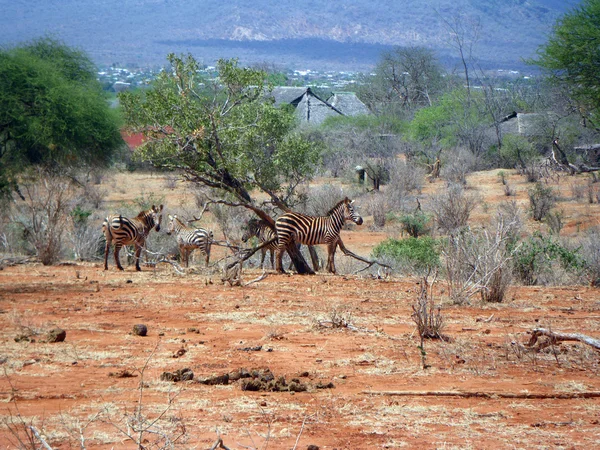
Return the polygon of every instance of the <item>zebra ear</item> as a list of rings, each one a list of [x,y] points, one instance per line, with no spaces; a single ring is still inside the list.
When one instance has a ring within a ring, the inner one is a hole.
[[[163,205],[162,203],[159,207],[159,211],[162,211],[163,209]]]

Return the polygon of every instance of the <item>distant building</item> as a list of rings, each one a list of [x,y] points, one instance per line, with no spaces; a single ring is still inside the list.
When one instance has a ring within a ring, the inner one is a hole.
[[[276,107],[285,104],[291,104],[295,109],[296,115],[301,123],[305,124],[316,125],[320,124],[329,117],[344,116],[353,116],[361,114],[370,114],[368,108],[351,92],[346,92],[334,93],[327,101],[322,99],[312,91],[310,87],[280,87],[274,88],[271,94],[274,98]]]
[[[501,130],[503,134],[513,134],[528,137],[533,137],[541,134],[551,118],[549,114],[543,113],[512,113],[511,115],[507,116],[501,124]]]
[[[131,83],[124,82],[120,81],[117,81],[113,84],[112,88],[116,93],[122,92],[129,89],[131,85]]]
[[[354,92],[334,92],[332,96],[326,101],[347,116],[370,115],[371,113],[365,104],[358,98]]]

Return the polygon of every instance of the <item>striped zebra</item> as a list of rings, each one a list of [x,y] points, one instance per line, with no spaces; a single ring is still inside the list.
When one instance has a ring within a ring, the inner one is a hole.
[[[293,212],[282,214],[276,221],[275,227],[278,238],[276,265],[276,270],[283,273],[282,262],[283,254],[288,246],[293,242],[306,245],[327,244],[328,254],[327,270],[332,273],[336,273],[334,258],[340,236],[340,232],[346,220],[350,220],[359,225],[363,224],[363,219],[354,209],[352,201],[346,197],[332,208],[326,216],[317,217]]]
[[[242,237],[242,242],[247,242],[251,237],[256,237],[261,245],[277,237],[274,230],[269,226],[265,220],[253,218],[248,221],[245,232]],[[275,250],[277,249],[277,241],[274,241],[261,249],[261,261],[260,268],[263,269],[265,258],[268,250],[270,254],[271,265],[273,269],[275,268],[274,257]]]
[[[120,263],[119,256],[120,249],[124,246],[131,245],[135,245],[135,262],[137,271],[141,271],[139,263],[139,259],[142,248],[145,244],[146,239],[152,229],[159,231],[162,218],[163,204],[158,207],[153,205],[150,209],[139,213],[136,217],[131,219],[118,215],[109,215],[103,223],[102,228],[106,241],[104,264],[104,269],[108,271],[108,258],[110,246],[114,244],[114,256],[116,265],[119,270],[124,270]]]
[[[185,267],[189,267],[189,254],[195,249],[199,249],[205,257],[206,267],[209,264],[210,254],[213,237],[213,232],[205,229],[188,227],[175,215],[168,215],[169,220],[167,232],[168,235],[175,233],[180,252],[180,259],[182,263],[185,263]]]

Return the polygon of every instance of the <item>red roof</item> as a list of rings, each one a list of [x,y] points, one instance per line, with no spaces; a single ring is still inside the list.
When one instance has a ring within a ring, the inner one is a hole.
[[[123,139],[127,144],[129,148],[133,150],[134,149],[138,147],[143,143],[145,139],[142,133],[130,133],[122,129],[121,134],[121,135]]]

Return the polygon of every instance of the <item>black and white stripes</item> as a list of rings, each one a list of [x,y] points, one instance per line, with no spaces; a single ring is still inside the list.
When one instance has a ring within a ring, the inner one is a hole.
[[[186,226],[176,215],[169,215],[169,222],[167,232],[168,235],[175,233],[180,252],[181,261],[187,268],[189,265],[189,254],[195,249],[199,249],[201,253],[205,256],[205,262],[207,267],[209,263],[211,247],[213,239],[213,235],[212,231],[199,228],[194,228]]]
[[[292,212],[285,213],[276,220],[275,228],[278,240],[276,268],[279,272],[283,272],[282,259],[285,249],[292,243],[310,245],[327,244],[328,254],[327,271],[335,273],[334,257],[342,228],[346,220],[350,220],[359,225],[363,224],[363,219],[355,211],[351,200],[345,198],[332,208],[327,215],[318,217]]]
[[[102,226],[102,230],[106,240],[104,264],[104,269],[108,271],[108,256],[111,245],[114,245],[114,254],[115,262],[119,270],[123,270],[119,260],[119,254],[121,247],[129,245],[135,245],[135,258],[136,270],[140,272],[139,259],[142,247],[145,245],[146,238],[152,229],[159,231],[162,218],[163,204],[158,207],[153,205],[150,209],[139,213],[136,217],[131,219],[120,215],[111,215],[106,218]]]

